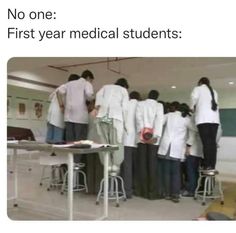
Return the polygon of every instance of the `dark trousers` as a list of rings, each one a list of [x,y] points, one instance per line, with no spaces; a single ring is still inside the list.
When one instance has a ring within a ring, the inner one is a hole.
[[[181,186],[181,176],[180,172],[181,168],[181,164],[180,160],[172,160],[160,158],[159,157],[157,162],[158,166],[158,194],[161,196],[166,196],[179,197]]]
[[[199,175],[199,169],[201,158],[199,157],[189,155],[186,159],[187,177],[187,183],[186,188],[188,192],[193,193],[194,193],[197,186],[197,182]]]
[[[135,194],[142,197],[150,199],[156,199],[157,197],[157,148],[159,148],[155,145],[148,144],[138,143],[137,154],[137,159],[136,161],[138,174],[137,175],[138,181],[139,181],[135,190]]]
[[[135,175],[136,170],[137,170],[135,165],[137,150],[137,149],[138,148],[125,146],[124,149],[124,160],[122,164],[121,165],[121,177],[123,178],[124,182],[124,186],[126,193],[127,197],[131,197],[133,193],[134,186],[137,181],[136,178],[136,173]]]
[[[199,133],[203,146],[203,150],[204,158],[203,165],[205,168],[209,167],[213,169],[215,168],[216,162],[217,148],[216,137],[218,128],[218,124],[208,123],[203,123],[205,124],[201,124],[197,125]]]
[[[85,140],[87,139],[88,129],[88,124],[84,124],[69,122],[65,122],[65,133],[66,141],[69,142],[81,140]],[[74,161],[75,163],[79,163],[80,161],[84,160],[83,156],[76,154],[74,154]]]

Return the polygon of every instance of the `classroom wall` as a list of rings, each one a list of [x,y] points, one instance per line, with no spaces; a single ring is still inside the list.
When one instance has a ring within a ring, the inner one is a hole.
[[[236,182],[236,137],[222,137],[219,143],[218,153],[217,162],[217,166],[216,166],[220,173],[220,175],[222,178],[222,180],[234,182]]]
[[[46,127],[46,119],[49,102],[48,100],[49,94],[48,92],[36,90],[29,89],[16,86],[8,85],[7,88],[7,95],[10,100],[9,113],[7,119],[7,125],[10,126],[29,128],[32,130],[36,138],[41,141],[45,141]],[[39,119],[35,114],[35,108],[34,106],[37,101],[43,105],[42,115]],[[26,105],[26,113],[23,117],[18,114],[18,108],[19,102],[23,101]]]

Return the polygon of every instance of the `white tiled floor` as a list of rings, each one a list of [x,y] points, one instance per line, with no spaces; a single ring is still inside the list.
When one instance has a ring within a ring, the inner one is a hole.
[[[36,163],[31,164],[25,163],[19,163],[18,168],[19,184],[18,182],[19,195],[20,199],[18,203],[19,207],[13,207],[12,202],[8,200],[8,208],[7,213],[9,218],[15,220],[67,220],[65,209],[67,202],[67,194],[61,195],[58,189],[47,191],[45,186],[47,185],[39,186],[39,182],[41,173],[41,167]],[[199,201],[195,201],[191,198],[182,198],[180,203],[176,204],[165,200],[148,200],[138,197],[134,197],[125,202],[121,201],[120,207],[116,208],[114,202],[109,202],[109,216],[108,220],[191,220],[196,218],[201,215],[208,206],[202,206]],[[74,213],[74,220],[91,220],[100,216],[102,212],[102,205],[95,205],[96,196],[82,193],[74,193],[74,210],[79,213]],[[13,175],[9,173],[10,165],[8,168],[8,197],[11,197],[13,193]],[[28,170],[29,167],[33,167],[31,171]]]

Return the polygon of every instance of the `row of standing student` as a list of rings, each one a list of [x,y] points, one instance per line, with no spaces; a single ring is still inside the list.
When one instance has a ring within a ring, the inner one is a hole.
[[[189,117],[189,111],[187,105],[173,106],[174,110],[163,117],[161,113],[157,111],[158,107],[157,99],[158,95],[154,98],[151,97],[152,90],[149,94],[148,99],[137,104],[136,114],[135,118],[136,122],[137,135],[140,134],[142,127],[154,128],[154,133],[153,137],[157,139],[152,142],[145,142],[139,141],[137,145],[137,152],[134,164],[135,169],[134,174],[134,186],[135,194],[151,199],[160,198],[170,199],[175,202],[179,202],[181,184],[180,163],[187,154],[187,172],[188,180],[186,190],[183,194],[185,196],[192,196],[196,187],[200,157],[204,156],[203,165],[204,169],[214,169],[216,162],[216,135],[219,124],[219,115],[217,103],[218,97],[216,91],[212,89],[208,79],[204,77],[199,80],[197,88],[196,86],[191,95],[191,102],[194,114],[192,118]],[[162,135],[162,125],[155,124],[163,121],[164,129]],[[132,189],[129,185],[127,193],[132,193]],[[125,180],[131,178],[123,176]],[[132,183],[125,181],[126,185]],[[156,160],[156,153],[158,156]],[[125,154],[125,161],[127,156]]]
[[[154,197],[157,184],[154,178],[156,174],[155,164],[158,144],[164,156],[174,157],[170,145],[163,142],[164,147],[160,142],[160,138],[162,135],[163,123],[168,122],[164,117],[163,106],[157,100],[159,93],[153,89],[150,93],[147,100],[136,103],[136,108],[132,107],[131,101],[129,101],[128,90],[128,82],[124,79],[119,79],[116,83],[103,86],[97,93],[96,98],[95,107],[91,114],[96,119],[98,133],[104,142],[120,145],[120,149],[111,159],[110,164],[119,170],[120,164],[122,163],[124,155],[121,144],[125,144],[125,156],[124,167],[128,164],[127,159],[127,154],[133,153],[131,149],[138,139],[138,145],[135,164],[151,164],[147,167],[143,166],[136,166],[138,177],[136,180],[141,186],[137,194],[142,193],[150,198]],[[52,95],[52,104],[54,99],[59,106],[59,110],[55,111],[50,107],[48,117],[48,133],[47,142],[53,142],[60,141],[59,134],[63,140],[62,130],[65,123],[66,141],[71,141],[87,139],[88,129],[88,114],[86,100],[90,101],[95,97],[91,83],[94,77],[90,71],[85,70],[79,79],[75,75],[70,77],[67,83],[59,87]],[[192,94],[193,106],[196,111],[196,120],[198,114],[206,114],[200,111],[205,102],[206,111],[210,105],[217,102],[217,95],[215,91],[214,92],[208,83],[199,83],[199,86],[195,88]],[[144,143],[141,132],[145,128],[153,128],[152,139]],[[125,170],[129,172],[131,167],[127,166],[130,169],[123,169],[123,175],[125,179],[128,195],[132,196],[132,189],[127,188],[133,186],[126,178],[130,179],[130,175],[125,176]],[[217,128],[219,121],[206,120],[206,123],[201,122],[198,126],[200,132],[200,124],[206,124],[208,128]],[[172,175],[176,169],[176,162],[171,162],[170,171]],[[128,118],[132,111],[135,112],[135,119],[129,121]],[[203,149],[205,160],[208,155],[209,149]],[[127,142],[129,137],[136,138],[133,143]],[[202,86],[209,92],[196,90]],[[56,119],[61,122],[60,126],[55,124]],[[204,103],[201,105],[199,99],[204,99]],[[209,143],[203,144],[203,147],[209,147]],[[205,92],[205,96],[201,97],[201,93]],[[206,118],[210,119],[215,114],[211,114],[211,116]],[[200,135],[203,142],[204,132],[202,138],[201,133]],[[178,157],[184,156],[182,152]],[[211,149],[214,140],[214,138],[211,143]],[[175,116],[179,115],[178,110]],[[174,185],[171,192],[174,192]],[[210,97],[208,101],[205,97]],[[217,106],[215,112],[218,112]],[[126,138],[123,142],[123,137]],[[208,127],[213,125],[215,127]],[[214,134],[215,131],[210,133]]]

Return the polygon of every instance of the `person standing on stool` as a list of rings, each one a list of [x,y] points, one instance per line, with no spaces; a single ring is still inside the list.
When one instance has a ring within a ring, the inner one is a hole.
[[[191,107],[193,112],[195,112],[195,122],[197,126],[202,143],[203,147],[203,157],[204,155],[203,168],[206,169],[215,169],[217,153],[217,145],[216,140],[217,130],[220,123],[219,115],[218,100],[218,95],[216,91],[211,87],[209,79],[203,76],[198,82],[198,86],[194,88],[191,94]]]
[[[59,103],[61,98],[65,95],[65,105],[60,105],[61,109],[64,113],[64,117],[66,134],[66,141],[69,142],[80,140],[84,140],[87,139],[88,127],[88,111],[86,103],[86,100],[90,101],[90,100],[94,99],[94,94],[93,87],[91,83],[94,77],[91,71],[87,70],[82,73],[82,77],[77,80],[71,81],[60,87],[58,91],[58,95]],[[75,162],[78,163],[80,162],[80,156],[75,156]]]
[[[120,169],[120,166],[123,161],[124,157],[123,143],[123,139],[125,128],[125,122],[124,117],[127,110],[129,98],[128,92],[127,90],[129,87],[127,80],[123,78],[117,80],[115,84],[111,84],[105,85],[97,92],[96,97],[95,108],[92,113],[96,117],[97,123],[97,132],[100,137],[102,143],[109,144],[114,144],[119,146],[119,150],[112,153],[109,158],[109,164],[110,170],[118,174]],[[104,157],[100,157],[102,162]]]
[[[139,93],[136,91],[132,91],[130,94],[130,99],[128,105],[127,111],[125,115],[125,123],[127,131],[124,132],[124,160],[121,166],[121,177],[123,178],[124,182],[125,190],[127,198],[132,198],[133,192],[133,186],[135,185],[136,181],[136,177],[137,169],[135,165],[137,150],[137,142],[136,121],[135,117],[136,111],[136,109],[138,102],[141,98]]]

